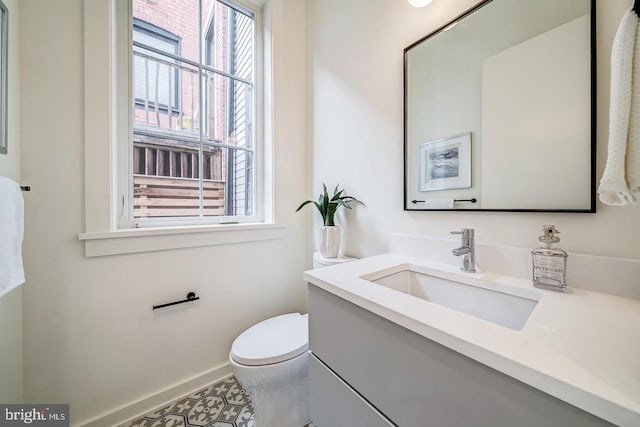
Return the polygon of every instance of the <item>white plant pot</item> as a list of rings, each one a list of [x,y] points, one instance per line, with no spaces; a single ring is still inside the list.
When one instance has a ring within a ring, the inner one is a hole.
[[[320,232],[320,250],[323,257],[328,258],[336,258],[339,253],[341,242],[341,230],[339,226],[322,226]]]

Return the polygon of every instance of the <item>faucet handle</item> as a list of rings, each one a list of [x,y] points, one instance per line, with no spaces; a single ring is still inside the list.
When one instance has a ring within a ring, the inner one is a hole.
[[[474,229],[472,228],[463,228],[459,231],[451,231],[450,234],[455,235],[462,235],[464,239],[465,238],[472,238],[474,235]]]

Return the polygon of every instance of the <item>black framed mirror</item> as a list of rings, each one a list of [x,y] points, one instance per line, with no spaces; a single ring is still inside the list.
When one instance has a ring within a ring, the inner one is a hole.
[[[486,0],[404,49],[404,192],[404,210],[417,210],[557,212],[595,212],[596,104],[595,0]]]

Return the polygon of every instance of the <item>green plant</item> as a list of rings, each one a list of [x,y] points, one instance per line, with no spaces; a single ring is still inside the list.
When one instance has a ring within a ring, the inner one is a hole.
[[[348,209],[351,209],[350,203],[355,202],[363,204],[362,202],[351,196],[344,195],[344,189],[339,189],[339,185],[336,186],[330,199],[326,186],[323,182],[323,190],[319,197],[318,201],[308,200],[304,201],[296,210],[297,213],[299,211],[308,204],[313,203],[320,213],[323,219],[323,224],[326,226],[335,226],[334,219],[338,207],[342,206]]]

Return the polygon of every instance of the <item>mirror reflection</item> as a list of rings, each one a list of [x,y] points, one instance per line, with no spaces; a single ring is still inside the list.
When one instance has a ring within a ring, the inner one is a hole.
[[[591,212],[594,208],[593,157],[595,153],[591,124],[595,110],[591,94],[592,74],[591,0],[492,0],[483,2],[459,19],[405,49],[405,210],[453,209]]]

